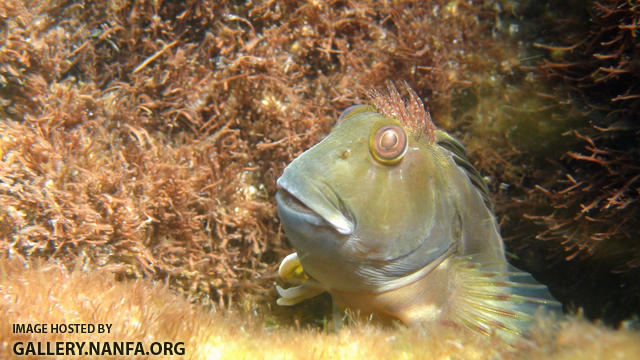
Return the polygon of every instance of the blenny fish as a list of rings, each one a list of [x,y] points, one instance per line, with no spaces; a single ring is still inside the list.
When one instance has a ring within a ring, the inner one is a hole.
[[[279,217],[286,235],[296,250],[282,261],[278,273],[290,287],[285,289],[277,285],[279,305],[293,305],[327,290],[338,308],[349,308],[385,320],[398,320],[410,326],[435,321],[453,324],[484,334],[496,333],[510,341],[525,334],[539,308],[556,311],[560,305],[530,274],[518,270],[507,263],[503,243],[493,211],[486,182],[467,157],[464,147],[445,131],[436,128],[418,95],[405,83],[407,98],[403,98],[392,83],[388,83],[386,92],[373,90],[370,96],[373,105],[356,105],[345,110],[328,136],[292,161],[277,181],[278,189],[276,196]]]

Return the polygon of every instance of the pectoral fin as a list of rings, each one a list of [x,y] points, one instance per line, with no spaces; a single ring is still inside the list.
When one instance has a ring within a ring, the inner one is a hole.
[[[277,304],[283,306],[289,306],[297,304],[307,299],[318,295],[324,292],[319,282],[308,277],[304,272],[296,253],[292,253],[285,257],[281,263],[278,272],[279,276],[287,283],[297,285],[284,289],[276,284],[276,290],[280,296],[277,300]]]
[[[532,324],[535,315],[543,313],[562,314],[561,304],[553,298],[546,286],[539,283],[528,273],[522,272],[510,265],[506,264],[486,263],[475,261],[473,257],[456,258],[456,295],[452,301],[450,315],[451,319],[473,331],[485,334],[495,333],[511,343],[525,335]]]

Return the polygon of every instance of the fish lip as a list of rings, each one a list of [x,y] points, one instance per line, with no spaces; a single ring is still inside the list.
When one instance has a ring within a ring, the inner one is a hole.
[[[289,212],[293,213],[302,218],[308,223],[318,226],[330,226],[330,224],[323,219],[319,214],[307,206],[290,192],[283,188],[279,188],[276,194],[276,200],[279,207],[284,208]]]
[[[276,194],[276,200],[279,206],[285,207],[287,211],[292,212],[304,219],[309,223],[318,226],[324,226],[332,228],[339,233],[343,235],[351,235],[355,230],[355,225],[349,216],[345,215],[344,212],[333,206],[332,207],[336,214],[340,215],[336,217],[330,217],[322,214],[320,207],[315,207],[304,200],[304,197],[300,195],[295,191],[287,187],[285,182],[282,177],[277,180],[278,190]]]

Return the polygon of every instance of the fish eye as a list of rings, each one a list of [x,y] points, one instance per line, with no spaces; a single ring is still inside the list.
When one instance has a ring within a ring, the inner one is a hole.
[[[403,158],[407,148],[407,137],[405,131],[401,126],[393,124],[381,126],[370,139],[370,151],[376,161],[386,165],[391,165],[397,163]]]

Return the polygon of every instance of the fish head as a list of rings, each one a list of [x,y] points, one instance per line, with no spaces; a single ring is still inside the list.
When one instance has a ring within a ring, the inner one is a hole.
[[[302,266],[309,275],[332,288],[343,290],[370,289],[421,268],[450,248],[455,241],[455,236],[451,236],[451,223],[455,222],[452,203],[447,195],[451,190],[446,181],[446,169],[451,161],[424,135],[416,132],[397,119],[380,113],[370,106],[360,105],[345,110],[332,131],[327,137],[292,161],[277,182],[279,189],[277,194],[278,212],[285,232],[298,253]]]

